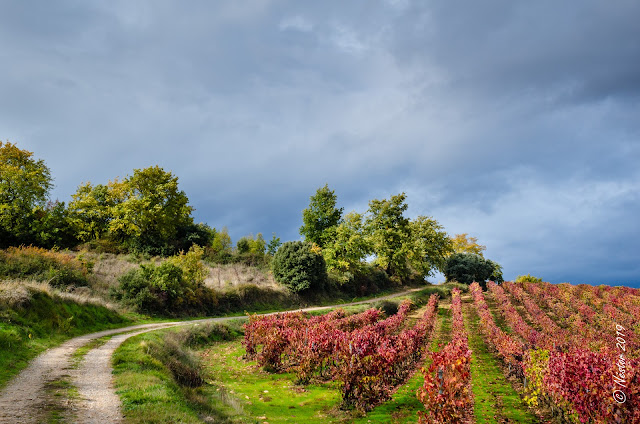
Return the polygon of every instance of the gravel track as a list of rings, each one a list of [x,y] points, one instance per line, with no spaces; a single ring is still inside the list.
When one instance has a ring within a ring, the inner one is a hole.
[[[199,320],[137,325],[124,328],[103,331],[74,338],[55,348],[49,349],[36,358],[0,392],[0,423],[15,424],[38,423],[47,422],[47,418],[50,413],[51,395],[46,391],[47,384],[62,380],[69,380],[78,390],[79,398],[70,402],[73,407],[73,422],[84,424],[106,424],[122,422],[121,403],[113,388],[111,358],[113,353],[126,339],[142,333],[171,327],[232,320],[240,317],[222,317]],[[77,368],[73,367],[72,356],[75,351],[92,340],[109,335],[114,335],[108,342],[89,351]],[[304,311],[319,310],[368,303],[400,296],[419,290],[415,289],[360,302],[353,302],[346,304],[300,309]]]

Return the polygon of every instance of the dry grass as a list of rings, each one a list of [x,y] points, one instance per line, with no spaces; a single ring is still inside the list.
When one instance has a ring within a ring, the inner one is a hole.
[[[34,293],[39,292],[43,292],[54,298],[68,299],[78,304],[84,305],[89,304],[104,306],[112,310],[116,310],[116,306],[99,297],[93,296],[90,289],[86,287],[77,288],[71,292],[65,292],[53,288],[47,283],[34,281],[6,280],[0,282],[0,308],[13,308],[28,305]]]
[[[99,253],[101,254],[81,252],[83,255],[94,263],[93,272],[94,277],[90,283],[92,289],[102,296],[108,296],[109,287],[114,287],[118,285],[118,279],[124,274],[132,269],[138,268],[138,265],[127,261],[127,256],[123,255],[117,255],[109,253]]]
[[[276,289],[282,288],[268,271],[245,265],[240,263],[214,266],[204,264],[207,271],[205,285],[216,290],[223,291],[247,284]],[[91,287],[98,292],[108,292],[109,287],[118,286],[118,278],[130,270],[136,268],[140,265],[131,261],[130,256],[105,253],[98,254],[94,253],[81,252],[84,257],[94,263],[93,272],[96,281],[92,282]],[[158,258],[153,258],[140,262],[144,264],[151,263],[158,265],[163,261]]]
[[[249,284],[262,288],[270,288],[276,290],[284,290],[283,286],[277,283],[271,274],[266,271],[253,267],[242,264],[227,264],[214,267],[207,266],[208,270],[208,275],[205,280],[205,285],[218,291],[226,291],[240,286]]]

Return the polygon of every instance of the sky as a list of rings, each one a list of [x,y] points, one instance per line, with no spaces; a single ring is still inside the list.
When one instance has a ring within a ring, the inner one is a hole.
[[[513,1],[460,2],[455,0],[324,0],[166,1],[33,0],[0,2],[0,137],[44,160],[55,179],[51,198],[68,202],[81,182],[104,183],[156,164],[173,173],[195,209],[194,219],[220,229],[226,226],[233,239],[262,232],[268,240],[274,232],[283,241],[301,239],[302,212],[317,189],[328,183],[345,211],[366,212],[369,201],[406,192],[409,217],[433,216],[449,234],[467,233],[487,247],[484,256],[501,264],[506,280],[528,273],[552,282],[640,285],[640,2],[631,0]]]

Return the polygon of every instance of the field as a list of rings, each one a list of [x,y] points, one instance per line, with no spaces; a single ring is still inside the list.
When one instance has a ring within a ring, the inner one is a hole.
[[[297,312],[230,318],[212,325],[191,325],[181,329],[167,329],[131,337],[113,355],[115,385],[126,423],[192,423],[215,422],[240,423],[448,423],[453,422],[504,423],[640,423],[640,376],[639,369],[640,291],[631,288],[561,284],[507,282],[501,285],[488,283],[485,291],[477,284],[432,286],[394,299],[310,313]],[[0,330],[3,366],[0,383],[5,383],[35,354],[72,336],[106,326],[119,327],[131,322],[90,299],[50,289],[46,284],[5,283],[0,293],[1,312],[6,319]],[[72,387],[51,387],[47,394],[56,408],[48,414],[63,423],[70,410],[64,405],[79,401]],[[108,340],[99,339],[74,352],[73,361],[80,363],[87,353]]]
[[[553,422],[640,423],[640,389],[637,332],[639,328],[640,295],[636,289],[621,288],[523,283],[506,283],[500,286],[490,283],[486,292],[474,283],[467,294],[454,290],[452,298],[432,296],[429,303],[416,310],[400,307],[399,313],[386,318],[369,309],[348,315],[338,310],[323,316],[309,316],[298,313],[251,318],[244,328],[244,335],[198,348],[198,354],[205,365],[207,380],[202,389],[212,402],[227,408],[229,422],[381,423],[448,422]]]

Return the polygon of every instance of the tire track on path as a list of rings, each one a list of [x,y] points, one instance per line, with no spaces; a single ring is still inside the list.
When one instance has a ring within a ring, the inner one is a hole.
[[[71,377],[71,382],[78,390],[80,400],[72,402],[75,406],[73,413],[78,423],[87,424],[94,423],[98,424],[118,423],[122,422],[121,404],[113,386],[112,377],[111,356],[117,347],[130,337],[146,332],[172,327],[199,324],[211,322],[222,322],[243,317],[234,316],[138,325],[123,328],[103,331],[73,338],[59,346],[46,351],[36,358],[0,392],[0,423],[15,424],[29,424],[46,422],[49,411],[47,406],[51,403],[46,388],[47,384]],[[73,369],[72,360],[73,352],[93,340],[110,335],[114,336],[105,344],[89,351],[85,356],[77,369]],[[420,290],[419,288],[372,299],[335,305],[294,309],[308,312],[369,303],[401,296]]]

